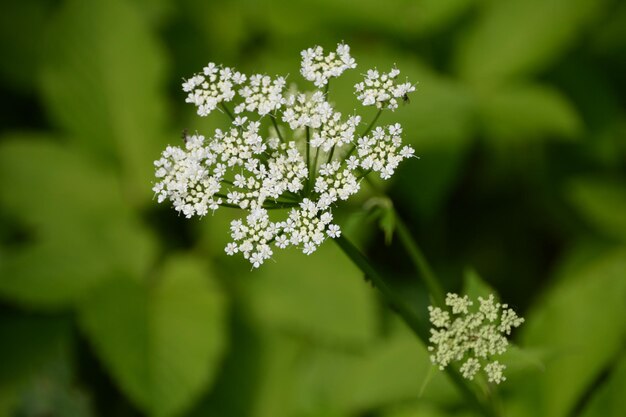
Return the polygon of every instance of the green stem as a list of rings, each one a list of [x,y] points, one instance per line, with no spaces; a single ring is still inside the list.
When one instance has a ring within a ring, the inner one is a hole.
[[[232,113],[224,103],[223,102],[219,104],[221,107],[231,120],[232,121],[236,120],[235,119],[234,115]]]
[[[343,236],[334,239],[343,251],[364,274],[367,279],[377,288],[389,306],[398,314],[414,333],[422,342],[426,347],[429,343],[429,325],[423,321],[387,283],[386,279],[379,273],[360,250],[353,245],[350,241]],[[497,413],[486,403],[479,398],[478,394],[460,374],[455,368],[448,366],[445,370],[451,380],[472,406],[483,415],[489,417],[497,417]]]
[[[378,110],[378,111],[373,119],[365,130],[361,135],[360,137],[363,137],[367,135],[371,131],[378,119],[382,113],[382,108]],[[353,143],[352,146],[348,152],[345,156],[344,159],[348,159],[356,149],[356,143]]]
[[[312,175],[310,176],[311,186],[309,192],[310,193],[312,192],[315,187],[315,182],[318,162],[320,150],[319,146],[316,150],[316,151],[312,167]]]
[[[406,225],[395,210],[393,209],[398,236],[401,242],[407,251],[415,267],[419,272],[422,279],[428,289],[430,294],[433,299],[435,304],[441,307],[445,307],[445,298],[443,290],[436,278],[429,264],[420,248],[413,238]]]
[[[327,162],[327,163],[331,163],[334,153],[335,149],[335,145],[333,145],[328,155]]]
[[[307,125],[306,130],[306,156],[307,166],[308,176],[307,181],[306,192],[307,196],[310,191],[311,187],[311,178],[312,174],[310,156],[310,129]]]
[[[357,181],[363,178],[366,178],[366,180],[368,183],[370,182],[368,177],[367,176],[373,171],[370,169],[368,170],[363,172],[359,174],[356,178]]]
[[[375,124],[378,119],[382,113],[382,108],[378,110],[378,111],[374,118],[363,133],[362,133],[361,137],[365,136],[371,131]]]
[[[263,205],[264,210],[265,209],[270,210],[277,210],[297,207],[300,205],[296,203],[279,203],[281,204]],[[241,210],[241,207],[239,205],[223,202],[220,205],[221,207],[237,209]]]
[[[348,239],[343,236],[334,239],[344,252],[355,264],[381,293],[383,297],[393,310],[397,312],[418,337],[427,344],[429,336],[429,326],[411,309],[407,305],[388,285],[385,279],[376,270],[366,257]]]
[[[413,238],[408,228],[395,209],[391,204],[396,225],[397,234],[401,242],[408,254],[413,264],[427,288],[435,304],[440,307],[445,307],[445,294],[425,256],[417,243]],[[365,180],[374,191],[378,194],[386,197],[385,193],[368,177],[365,177]]]
[[[270,120],[271,118],[274,127],[281,142],[286,143],[279,129],[278,125],[274,116],[272,115],[270,115]]]

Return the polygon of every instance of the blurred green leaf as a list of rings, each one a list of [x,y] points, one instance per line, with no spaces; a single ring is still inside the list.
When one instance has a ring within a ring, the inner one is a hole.
[[[16,226],[25,237],[25,242],[9,243],[0,257],[0,294],[17,302],[40,307],[63,307],[74,302],[94,286],[121,273],[138,278],[152,265],[156,249],[153,237],[128,211],[123,203],[119,186],[114,176],[81,154],[42,138],[30,135],[21,135],[9,138],[0,145],[0,206],[17,222]]]
[[[267,18],[271,23],[270,27],[279,35],[288,36],[304,36],[311,38],[311,34],[319,31],[320,26],[326,26],[333,31],[341,30],[349,21],[351,26],[372,31],[385,32],[406,38],[422,37],[445,27],[465,12],[474,4],[477,0],[390,0],[383,2],[372,0],[312,0],[296,3],[284,0],[272,8],[261,8],[260,13],[267,13]],[[307,19],[302,20],[301,15],[304,4],[310,14]]]
[[[614,7],[603,22],[596,29],[593,34],[593,45],[594,49],[604,55],[612,54],[619,57],[626,49],[626,3],[622,2],[616,2]]]
[[[470,417],[475,415],[468,412],[460,412],[456,410],[453,412],[446,412],[445,409],[439,408],[421,401],[409,402],[411,403],[402,404],[391,407],[382,414],[382,417],[444,417],[448,416],[461,417]]]
[[[469,296],[469,299],[476,300],[480,297],[487,299],[492,293],[495,298],[498,302],[500,298],[497,292],[486,282],[480,276],[473,268],[469,268],[465,270],[463,286],[463,294]]]
[[[404,325],[394,320],[391,335],[377,341],[364,351],[346,352],[323,350],[313,351],[302,364],[302,378],[298,388],[300,400],[298,406],[301,411],[314,410],[324,405],[344,415],[359,415],[367,410],[376,409],[398,402],[418,398],[424,401],[451,404],[459,400],[457,393],[445,375],[432,367],[427,350]],[[427,378],[431,378],[422,394],[423,384]],[[429,377],[429,372],[435,373]]]
[[[123,203],[120,184],[111,172],[74,149],[60,144],[58,138],[34,134],[16,134],[4,138],[0,147],[0,204],[33,227],[48,228],[57,228],[59,221],[65,226],[85,219],[122,213],[125,209]]]
[[[162,52],[142,16],[127,3],[119,0],[95,0],[91,1],[72,0],[65,2],[46,33],[45,53],[41,73],[41,83],[43,99],[54,121],[68,132],[76,145],[121,168],[127,197],[135,203],[146,202],[151,196],[150,185],[153,173],[152,161],[157,157],[163,145],[163,128],[167,117],[161,88],[165,65]]]
[[[366,284],[361,273],[332,242],[327,242],[309,257],[296,249],[283,251],[275,255],[276,262],[269,262],[250,274],[243,286],[251,310],[261,323],[325,343],[351,345],[360,345],[370,341],[374,335],[376,323],[376,304],[374,290]]]
[[[519,84],[477,94],[480,118],[487,137],[496,142],[525,142],[535,139],[541,139],[553,137],[569,139],[577,137],[582,133],[582,122],[576,110],[568,100],[556,90],[547,86],[527,84]]]
[[[296,388],[295,383],[300,376],[297,364],[303,359],[303,355],[306,351],[305,345],[299,341],[271,330],[263,333],[260,352],[255,353],[262,357],[259,372],[260,377],[257,383],[255,396],[250,413],[250,417],[271,417],[285,415],[290,415],[296,401],[295,394]]]
[[[457,63],[459,71],[464,78],[491,83],[496,83],[503,79],[512,78],[541,70],[555,61],[589,26],[603,10],[607,2],[603,0],[500,0],[484,2],[484,11],[466,36],[462,37],[457,56]]]
[[[389,197],[373,197],[365,202],[364,209],[368,211],[370,217],[377,220],[379,228],[384,233],[386,245],[390,245],[392,241],[395,229],[396,215],[394,210],[393,203]]]
[[[83,389],[78,382],[75,367],[77,361],[73,350],[63,349],[58,356],[43,367],[29,382],[21,393],[20,403],[15,415],[22,417],[60,416],[83,417],[92,417],[96,415],[93,409],[90,393]]]
[[[150,416],[166,417],[179,415],[193,404],[210,385],[219,366],[226,345],[225,324],[225,298],[202,263],[189,257],[176,257],[168,260],[159,275],[145,285],[135,281],[123,280],[111,281],[103,285],[80,308],[80,324],[92,344],[97,354],[120,387],[134,402]]]
[[[14,415],[14,408],[19,404],[19,395],[29,381],[46,363],[54,358],[68,344],[69,330],[66,320],[56,318],[17,316],[8,314],[0,316],[0,355],[2,366],[0,366],[0,416],[7,416]]]
[[[610,371],[610,374],[607,379],[599,388],[586,407],[580,415],[582,417],[621,417],[624,413],[624,394],[626,391],[626,355],[622,355],[621,358]]]
[[[623,240],[626,240],[626,183],[622,181],[590,177],[585,178],[580,178],[571,182],[567,190],[567,194],[570,200],[577,210],[589,223],[608,236]]]
[[[553,353],[552,359],[546,361],[545,372],[516,380],[512,387],[516,396],[526,404],[534,404],[536,414],[555,417],[569,415],[580,396],[623,347],[626,331],[623,318],[626,314],[626,249],[621,249],[610,253],[580,270],[577,274],[559,282],[546,295],[533,311],[527,315],[523,330],[522,345],[550,349]]]
[[[40,40],[44,24],[52,2],[47,0],[33,0],[29,1],[8,1],[0,3],[0,55],[2,59],[0,63],[0,74],[3,78],[2,84],[5,88],[24,90],[29,92],[37,87],[33,82],[38,68],[40,49]],[[25,32],[24,28],[30,28]]]

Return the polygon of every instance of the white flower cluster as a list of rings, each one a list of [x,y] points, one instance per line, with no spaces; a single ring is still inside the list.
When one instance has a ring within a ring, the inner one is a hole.
[[[186,101],[195,104],[199,115],[204,116],[219,107],[232,118],[232,125],[226,130],[216,129],[210,137],[199,135],[186,136],[184,147],[167,147],[160,159],[155,162],[157,181],[153,188],[159,202],[171,200],[175,209],[187,217],[202,216],[221,207],[239,208],[246,213],[231,223],[231,241],[225,249],[230,256],[239,253],[256,268],[272,257],[276,248],[297,247],[307,254],[314,252],[325,239],[339,237],[342,229],[333,222],[332,208],[341,200],[346,200],[359,191],[361,178],[373,171],[385,179],[390,178],[402,160],[413,156],[413,148],[401,144],[402,129],[399,123],[358,132],[362,118],[356,114],[345,118],[328,100],[326,92],[318,89],[327,85],[329,78],[341,75],[345,70],[357,66],[346,44],[339,44],[336,51],[325,56],[319,46],[302,52],[301,73],[319,88],[312,91],[286,90],[285,78],[256,74],[249,77],[231,68],[210,64],[183,84],[183,90],[189,93]],[[284,215],[270,216],[269,210],[288,209]]]
[[[471,380],[482,368],[486,374],[488,381],[498,384],[506,379],[503,373],[505,366],[496,360],[492,360],[493,356],[502,354],[507,350],[509,342],[507,338],[513,328],[520,326],[524,320],[505,304],[497,303],[492,294],[486,299],[478,297],[479,307],[470,312],[470,307],[474,304],[467,296],[461,297],[452,293],[448,293],[445,302],[451,311],[447,311],[437,307],[429,306],[430,318],[432,325],[430,341],[432,345],[427,349],[432,352],[430,360],[442,370],[452,362],[463,362],[460,368],[461,374],[466,378]]]
[[[266,115],[277,110],[284,104],[283,91],[287,82],[284,77],[278,77],[274,80],[265,75],[255,74],[249,78],[249,84],[239,90],[240,97],[244,98],[244,102],[235,107],[234,111],[238,114],[244,111],[255,112],[262,116]]]
[[[206,116],[214,110],[219,105],[224,102],[230,102],[234,97],[236,93],[234,87],[245,82],[246,76],[228,67],[223,67],[219,66],[214,63],[209,63],[203,70],[203,74],[196,74],[192,77],[184,82],[182,86],[184,91],[189,93],[185,101],[194,104],[197,108],[198,115],[202,116]]]
[[[346,69],[352,69],[356,67],[356,62],[350,55],[350,48],[347,44],[340,43],[337,47],[336,52],[332,52],[325,56],[322,47],[318,46],[305,50],[301,52],[302,60],[301,73],[306,80],[314,82],[315,87],[324,87],[328,82],[330,78],[340,76]]]
[[[397,84],[396,80],[400,72],[397,68],[393,68],[389,73],[380,73],[375,69],[368,71],[363,82],[357,83],[355,87],[357,98],[365,106],[370,106],[375,105],[378,109],[388,108],[394,111],[398,106],[398,99],[406,100],[408,93],[415,91],[415,86],[408,82]]]
[[[402,146],[402,142],[401,138],[402,128],[400,124],[397,123],[386,128],[378,127],[368,136],[361,137],[358,141],[358,155],[361,160],[361,164],[362,168],[380,173],[381,178],[386,179],[390,178],[399,164],[402,160],[413,156],[414,150],[409,146]]]

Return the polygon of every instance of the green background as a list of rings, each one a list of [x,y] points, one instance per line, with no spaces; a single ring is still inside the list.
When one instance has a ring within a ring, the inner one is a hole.
[[[345,112],[356,107],[351,85],[371,66],[387,71],[394,63],[418,86],[409,103],[384,118],[404,124],[405,139],[421,158],[405,161],[391,182],[383,184],[448,291],[486,284],[470,277],[480,276],[528,321],[514,335],[516,346],[506,358],[508,379],[497,392],[505,417],[624,417],[626,411],[626,2],[617,0],[281,0],[275,1],[123,0],[13,1],[0,4],[0,416],[313,417],[421,417],[473,415],[445,375],[431,368],[426,350],[388,309],[332,241],[311,256],[283,250],[256,272],[242,259],[224,255],[229,220],[238,213],[225,209],[203,219],[186,220],[152,199],[153,162],[167,144],[179,144],[183,128],[207,134],[227,122],[218,113],[202,120],[185,101],[180,82],[212,60],[250,73],[289,74],[289,81],[299,81],[299,51],[315,44],[332,49],[341,39],[350,45],[359,66],[332,85],[331,98]],[[367,211],[369,196],[366,192],[336,213],[346,235],[358,242],[421,315],[429,300],[402,247],[390,235],[394,226],[383,203]]]

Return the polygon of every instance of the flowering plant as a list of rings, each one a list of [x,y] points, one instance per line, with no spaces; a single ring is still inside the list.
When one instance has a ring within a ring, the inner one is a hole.
[[[155,163],[158,181],[153,188],[160,202],[171,200],[176,210],[188,217],[202,216],[223,206],[240,208],[247,214],[231,223],[231,241],[224,250],[230,255],[240,253],[256,268],[272,256],[274,248],[298,247],[306,254],[312,254],[327,237],[336,238],[342,233],[340,227],[334,223],[332,210],[339,200],[346,200],[359,191],[361,181],[365,175],[375,171],[382,179],[390,179],[401,161],[414,155],[413,148],[402,143],[402,128],[399,123],[373,127],[383,109],[396,110],[399,101],[416,89],[410,82],[398,82],[399,70],[395,67],[388,73],[380,73],[374,69],[367,71],[363,81],[354,86],[358,101],[364,106],[376,106],[379,112],[373,122],[359,133],[362,118],[356,114],[347,116],[336,110],[328,98],[329,81],[357,65],[347,45],[342,43],[326,56],[320,46],[302,51],[301,74],[317,88],[310,91],[300,91],[295,87],[288,89],[285,77],[256,74],[248,76],[231,68],[209,63],[200,74],[196,74],[183,83],[183,90],[188,93],[186,101],[195,105],[199,116],[206,116],[218,109],[231,117],[233,125],[226,131],[218,129],[209,137],[197,134],[185,137],[185,147],[169,146]],[[276,221],[270,219],[268,209],[291,209],[283,219]],[[234,106],[232,113],[228,106],[232,102]]]
[[[474,311],[469,311],[474,303],[466,296],[461,297],[453,293],[448,293],[445,302],[446,306],[450,307],[451,311],[447,311],[439,307],[429,306],[430,320],[432,325],[429,349],[432,353],[430,360],[442,370],[452,362],[465,360],[460,369],[461,374],[466,378],[472,380],[482,367],[487,375],[488,381],[498,384],[506,379],[503,373],[505,366],[496,360],[486,363],[495,355],[500,355],[506,352],[509,344],[507,336],[511,334],[512,329],[520,326],[524,321],[506,304],[496,302],[492,293],[486,298],[478,297],[479,307]]]
[[[339,43],[335,51],[327,54],[318,46],[302,51],[300,74],[315,87],[301,92],[296,86],[287,87],[286,77],[257,74],[248,76],[231,68],[212,63],[183,83],[187,102],[196,106],[198,115],[204,117],[217,110],[226,114],[232,125],[226,130],[217,129],[208,137],[198,134],[184,136],[184,147],[168,146],[155,164],[158,181],[153,188],[160,203],[169,199],[177,211],[188,217],[203,216],[222,207],[240,208],[246,214],[230,223],[231,241],[225,248],[227,255],[242,254],[256,269],[272,256],[275,248],[296,247],[310,255],[328,238],[334,238],[341,248],[381,292],[386,300],[425,343],[431,342],[432,361],[451,375],[462,390],[487,415],[493,415],[493,410],[476,398],[461,376],[471,380],[482,366],[491,383],[504,381],[503,366],[497,360],[483,365],[493,355],[503,353],[507,346],[507,335],[524,321],[504,305],[494,304],[493,296],[480,302],[479,312],[468,312],[471,301],[450,293],[444,300],[441,287],[400,218],[393,212],[399,238],[408,251],[437,306],[429,308],[433,328],[429,340],[427,326],[388,285],[385,279],[359,250],[341,235],[341,227],[333,222],[333,207],[360,191],[361,181],[373,172],[385,181],[392,177],[401,161],[414,156],[414,149],[402,142],[402,126],[398,123],[376,127],[376,122],[383,111],[395,111],[415,88],[409,81],[398,81],[400,71],[395,67],[385,74],[371,68],[354,88],[357,101],[363,106],[376,106],[377,113],[371,122],[361,131],[362,118],[355,113],[347,116],[336,110],[328,95],[330,80],[357,66],[347,45]],[[288,209],[283,218],[270,217],[269,210]],[[448,364],[466,359],[458,372]],[[449,312],[443,310],[444,305],[452,307],[453,321]]]

